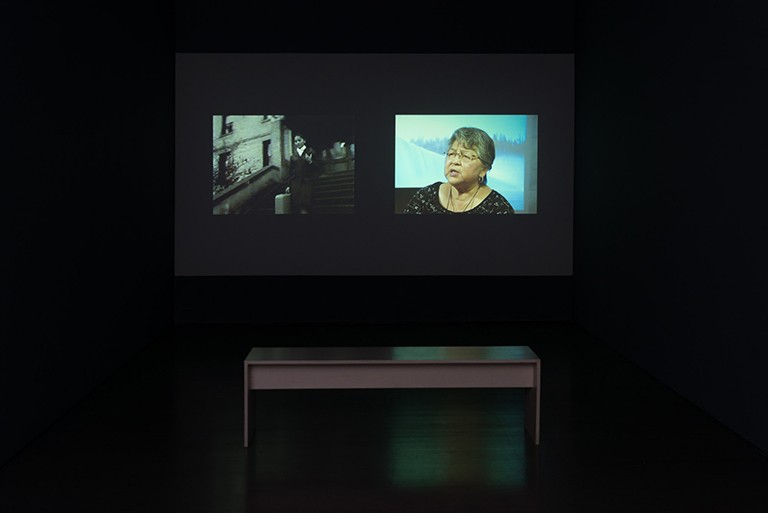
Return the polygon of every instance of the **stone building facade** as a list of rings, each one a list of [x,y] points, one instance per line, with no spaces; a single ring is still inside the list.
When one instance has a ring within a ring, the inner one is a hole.
[[[288,173],[288,161],[290,157],[292,136],[291,131],[284,123],[284,115],[213,115],[213,143],[212,158],[213,180],[212,185],[214,214],[226,214],[239,213],[276,185],[286,180]]]

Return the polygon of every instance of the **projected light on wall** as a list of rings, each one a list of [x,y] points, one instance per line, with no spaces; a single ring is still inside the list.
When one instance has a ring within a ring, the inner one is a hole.
[[[537,210],[538,115],[496,115],[395,115],[395,212],[400,213],[410,197],[420,188],[445,179],[443,172],[445,161],[444,153],[452,133],[459,127],[474,127],[485,131],[494,141],[496,157],[489,172],[487,185],[499,193],[511,203],[516,213],[534,214]]]
[[[264,214],[317,213],[350,214],[354,212],[354,170],[355,166],[354,119],[350,116],[302,116],[278,114],[260,115],[220,115],[213,115],[212,152],[213,215],[242,214]]]
[[[176,54],[175,124],[174,271],[176,276],[438,276],[462,274],[477,276],[572,276],[574,144],[574,56],[570,54],[224,54]],[[471,188],[472,181],[457,183],[464,175],[445,166],[450,159],[473,163],[475,155],[464,152],[446,159],[447,142],[460,127],[480,128],[494,141],[495,156],[489,172],[475,170],[478,179],[486,175],[488,188]],[[323,160],[307,201],[295,202],[300,188],[290,179],[295,138],[300,133]],[[482,80],[455,80],[446,74],[446,69],[482,69]],[[421,209],[403,210],[420,189],[428,187],[431,194]],[[461,233],[473,234],[465,243],[456,243]],[[415,213],[443,213],[452,215],[426,216]],[[312,70],[312,80],[306,81],[306,70]]]

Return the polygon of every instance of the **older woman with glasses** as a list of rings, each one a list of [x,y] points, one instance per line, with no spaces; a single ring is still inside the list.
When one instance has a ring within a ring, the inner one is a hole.
[[[510,203],[499,193],[487,185],[487,174],[491,169],[495,156],[495,144],[485,131],[472,127],[463,127],[454,131],[448,143],[448,148],[445,154],[444,170],[445,182],[439,181],[418,190],[403,211],[404,214],[514,214],[514,210]]]

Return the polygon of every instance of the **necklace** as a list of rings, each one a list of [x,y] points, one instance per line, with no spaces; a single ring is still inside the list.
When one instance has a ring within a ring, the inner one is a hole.
[[[465,212],[474,199],[478,192],[480,188],[481,187],[478,187],[473,195],[465,206],[463,210],[460,212]],[[452,186],[449,190],[449,198],[448,207],[449,205],[449,208],[452,203],[455,207],[455,202],[452,201],[452,188],[453,190]]]

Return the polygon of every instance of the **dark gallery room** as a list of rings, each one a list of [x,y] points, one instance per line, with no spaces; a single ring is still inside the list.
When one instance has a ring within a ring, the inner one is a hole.
[[[768,513],[768,291],[765,149],[767,9],[755,3],[679,5],[657,2],[539,2],[534,5],[266,5],[225,1],[13,6],[0,22],[5,55],[8,177],[0,334],[0,511],[7,513],[466,512]]]

